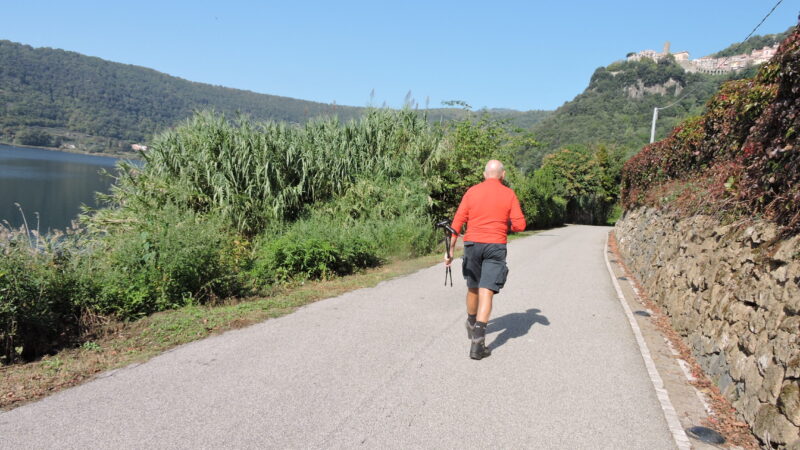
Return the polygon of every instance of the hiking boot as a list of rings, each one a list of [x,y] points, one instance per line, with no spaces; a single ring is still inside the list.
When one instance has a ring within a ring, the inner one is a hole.
[[[485,338],[477,338],[471,340],[470,357],[471,359],[478,360],[482,359],[491,355],[491,350],[485,346]]]
[[[470,323],[468,319],[465,323],[465,326],[467,330],[467,335],[469,340],[470,339],[471,340],[475,338],[475,325]]]

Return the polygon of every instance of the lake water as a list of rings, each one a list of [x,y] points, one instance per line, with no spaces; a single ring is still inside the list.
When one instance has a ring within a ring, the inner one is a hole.
[[[118,159],[114,158],[9,146],[0,144],[0,222],[5,220],[15,227],[22,225],[22,217],[19,210],[13,203],[19,203],[27,217],[28,225],[34,230],[36,226],[36,211],[40,216],[40,229],[43,233],[50,229],[64,229],[77,217],[82,203],[96,208],[95,192],[108,192],[113,179],[99,173],[103,168],[111,173]]]

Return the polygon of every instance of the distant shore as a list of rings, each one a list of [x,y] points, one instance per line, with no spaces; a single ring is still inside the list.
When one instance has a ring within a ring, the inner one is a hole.
[[[59,147],[49,147],[26,145],[1,141],[0,144],[10,146],[21,148],[26,148],[67,153],[78,154],[93,156],[97,156],[110,157],[118,159],[124,159],[141,160],[142,158],[138,152],[124,153],[93,152],[89,152],[77,149],[70,149]]]

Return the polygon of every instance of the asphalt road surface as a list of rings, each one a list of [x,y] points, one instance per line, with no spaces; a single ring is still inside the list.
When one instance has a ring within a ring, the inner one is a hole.
[[[514,241],[509,244],[509,280],[498,297],[486,337],[494,354],[481,361],[469,360],[463,300],[466,288],[460,276],[460,258],[454,262],[455,287],[443,286],[444,269],[442,265],[306,306],[290,315],[179,347],[140,365],[110,372],[88,383],[0,415],[0,448],[488,448],[649,449],[676,448],[631,331],[615,294],[603,258],[607,227],[569,226]]]

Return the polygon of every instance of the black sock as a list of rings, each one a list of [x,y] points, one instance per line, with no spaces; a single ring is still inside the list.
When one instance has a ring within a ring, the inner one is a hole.
[[[475,324],[474,333],[475,337],[480,338],[486,337],[485,336],[485,334],[487,323],[485,322],[476,321]]]
[[[474,326],[476,322],[476,320],[477,314],[468,314],[468,323],[472,326]]]

